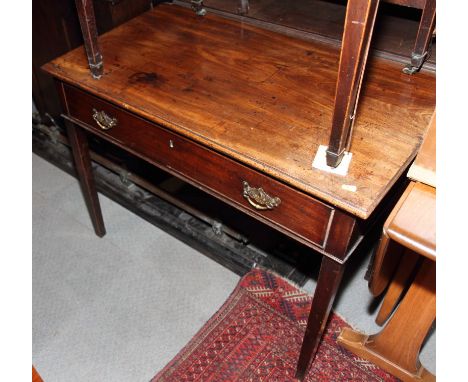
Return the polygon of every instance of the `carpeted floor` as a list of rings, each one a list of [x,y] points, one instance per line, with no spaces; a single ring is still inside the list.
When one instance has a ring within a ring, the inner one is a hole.
[[[310,296],[275,274],[263,269],[253,269],[243,277],[234,291],[220,309],[203,327],[174,359],[151,381],[162,382],[202,381],[207,382],[228,381],[296,382],[295,371],[312,300]],[[336,341],[342,329],[349,326],[336,313],[331,314],[315,358],[305,377],[304,382],[360,381],[365,382],[399,382],[399,380],[373,364],[352,354],[339,346]]]
[[[148,381],[171,360],[219,308],[232,292],[239,280],[238,276],[106,198],[100,197],[108,233],[102,240],[95,236],[76,180],[33,154],[33,257],[33,363],[45,382],[59,382]],[[354,269],[350,269],[342,292],[337,298],[335,309],[350,324],[370,334],[379,330],[373,321],[376,311],[364,280],[367,263],[366,258]],[[431,335],[423,350],[421,357],[422,362],[430,371],[435,372],[435,335]],[[311,279],[304,288],[312,293],[316,284]]]

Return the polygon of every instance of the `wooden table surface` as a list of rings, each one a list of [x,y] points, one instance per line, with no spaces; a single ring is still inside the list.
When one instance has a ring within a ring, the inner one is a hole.
[[[415,182],[420,182],[426,184],[435,188],[436,186],[436,113],[435,110],[432,117],[427,131],[417,156],[410,168],[408,172],[408,177]]]
[[[319,145],[328,143],[340,49],[318,43],[306,42],[213,15],[198,17],[191,11],[175,5],[161,5],[100,37],[104,61],[104,76],[98,81],[90,76],[84,49],[80,47],[43,67],[50,73],[67,82],[94,93],[145,118],[195,140],[298,189],[362,218],[367,218],[414,157],[435,106],[435,75],[423,72],[413,76],[403,74],[399,65],[376,59],[369,63],[360,99],[351,150],[353,157],[347,177],[335,175],[312,168],[312,162]],[[355,192],[345,186],[355,186]]]
[[[411,182],[403,197],[404,201],[399,205],[400,207],[392,217],[392,222],[387,231],[389,237],[404,246],[432,260],[436,261],[436,188],[421,183]]]

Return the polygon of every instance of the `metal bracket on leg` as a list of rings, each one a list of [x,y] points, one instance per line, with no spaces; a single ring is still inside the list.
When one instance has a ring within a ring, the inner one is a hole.
[[[339,154],[335,154],[335,153],[327,149],[326,152],[326,162],[328,166],[333,167],[338,167],[338,166],[341,162],[344,156],[344,150]]]
[[[405,66],[402,71],[406,74],[410,74],[410,75],[420,71],[420,70],[428,55],[428,51],[427,51],[421,55],[413,52],[411,56],[411,63]]]
[[[402,70],[406,74],[413,74],[417,72],[421,69],[423,64],[427,59],[430,51],[435,29],[436,5],[436,0],[425,0],[423,9],[414,47],[411,56],[411,63]]]
[[[100,79],[103,73],[103,62],[102,57],[99,53],[99,60],[96,64],[90,63],[89,62],[89,67],[93,78],[96,79]]]
[[[191,6],[192,8],[198,16],[202,16],[206,15],[207,12],[203,4],[203,0],[191,0]]]
[[[334,153],[328,151],[328,146],[320,145],[317,151],[312,163],[312,167],[322,171],[338,175],[345,176],[349,173],[348,172],[352,157],[352,153],[344,151],[342,154],[336,157]],[[339,159],[338,165],[334,166],[330,166],[328,162],[329,156],[330,154],[333,159]]]

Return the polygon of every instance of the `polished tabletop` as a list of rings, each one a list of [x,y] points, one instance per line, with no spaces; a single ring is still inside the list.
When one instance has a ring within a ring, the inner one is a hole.
[[[367,218],[414,158],[435,105],[435,75],[426,71],[410,76],[401,73],[401,65],[378,58],[369,61],[357,112],[351,149],[353,155],[347,176],[332,174],[311,167],[319,146],[328,144],[340,49],[317,42],[304,41],[210,14],[200,18],[191,10],[175,5],[160,5],[101,36],[99,40],[104,58],[104,76],[98,80],[91,78],[83,46],[45,65],[44,69],[60,79],[112,102],[146,119],[164,126],[298,189],[362,218]]]

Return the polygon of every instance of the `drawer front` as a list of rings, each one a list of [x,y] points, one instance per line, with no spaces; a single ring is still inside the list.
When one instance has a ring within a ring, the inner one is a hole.
[[[66,100],[69,116],[83,123],[85,128],[154,164],[194,184],[250,214],[303,241],[323,248],[333,209],[313,198],[201,145],[152,123],[96,97],[70,86],[64,85]]]

